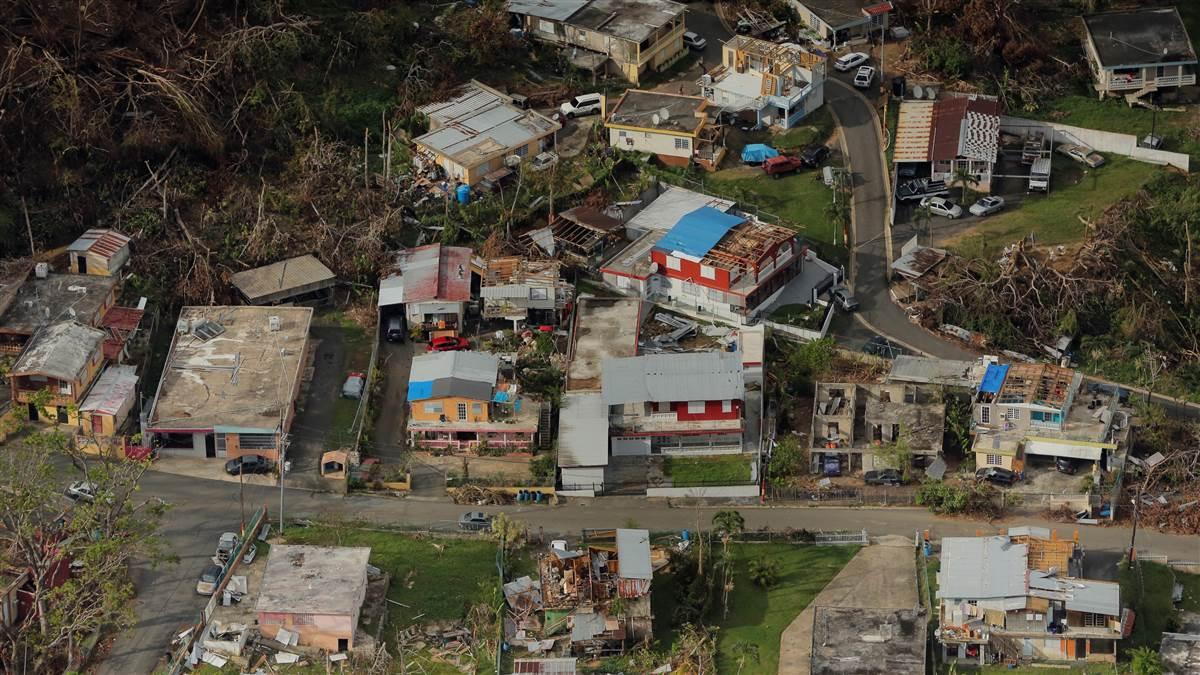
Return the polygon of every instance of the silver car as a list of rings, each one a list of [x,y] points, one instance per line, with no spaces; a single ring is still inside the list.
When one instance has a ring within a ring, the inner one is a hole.
[[[956,219],[962,215],[962,208],[950,200],[940,197],[926,197],[920,200],[920,207],[928,209],[930,213],[946,217],[950,219]]]
[[[981,217],[998,212],[1004,207],[1005,201],[1002,197],[996,196],[987,196],[980,199],[974,204],[969,207],[969,211],[972,215]]]
[[[471,531],[485,531],[490,529],[491,525],[491,517],[482,512],[468,512],[459,517],[458,524],[459,529]]]

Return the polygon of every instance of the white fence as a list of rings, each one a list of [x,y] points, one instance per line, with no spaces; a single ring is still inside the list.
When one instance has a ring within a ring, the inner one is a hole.
[[[741,497],[759,497],[760,487],[754,483],[747,485],[713,486],[685,487],[647,487],[646,492],[646,497],[710,498]]]
[[[818,303],[826,307],[826,314],[819,331],[780,323],[764,319],[761,323],[786,335],[805,341],[813,341],[823,338],[827,333],[834,314],[833,308],[823,300],[819,300]]]
[[[1049,134],[1052,130],[1054,144],[1083,144],[1099,152],[1110,153],[1129,157],[1138,161],[1160,165],[1171,165],[1188,173],[1191,158],[1186,154],[1138,147],[1138,136],[1128,134],[1095,130],[1052,122],[1005,116],[1001,118],[1001,130],[1008,133],[1024,134],[1031,129],[1040,129]]]
[[[859,531],[825,532],[817,532],[815,535],[815,541],[816,545],[861,545],[865,546],[869,544],[869,538],[866,529]]]

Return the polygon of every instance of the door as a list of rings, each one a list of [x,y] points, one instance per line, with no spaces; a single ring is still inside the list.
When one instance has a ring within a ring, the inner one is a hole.
[[[212,458],[216,457],[215,436],[214,434],[205,434],[205,454],[206,458]]]
[[[349,648],[348,639],[344,638],[338,638],[338,652],[346,652]]]
[[[63,406],[56,406],[56,417],[58,422],[64,424],[68,422],[68,411],[67,407]]]
[[[34,403],[28,403],[28,417],[29,421],[38,421],[39,417],[38,408]]]
[[[85,255],[77,255],[78,267],[78,274],[87,274],[87,259]]]
[[[93,413],[91,417],[91,424],[93,433],[98,436],[103,434],[103,416]]]

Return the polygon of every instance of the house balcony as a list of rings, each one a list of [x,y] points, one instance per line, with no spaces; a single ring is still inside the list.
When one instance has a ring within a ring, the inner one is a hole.
[[[623,415],[610,415],[610,427],[614,433],[623,434],[703,433],[716,432],[739,432],[743,429],[741,418],[702,420],[679,420],[676,411],[627,416]]]
[[[1197,81],[1196,75],[1191,73],[1181,75],[1150,78],[1131,76],[1111,75],[1108,79],[1107,85],[1098,82],[1095,87],[1098,91],[1121,92],[1129,92],[1138,91],[1146,87],[1157,88],[1188,86],[1195,85]]]

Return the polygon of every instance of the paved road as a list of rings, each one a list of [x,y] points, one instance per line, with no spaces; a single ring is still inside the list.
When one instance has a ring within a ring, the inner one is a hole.
[[[707,43],[702,55],[702,59],[706,69],[710,69],[720,64],[722,57],[722,43],[732,36],[717,16],[711,2],[703,2],[689,5],[686,19],[687,29],[706,39]]]
[[[882,154],[877,119],[869,102],[844,81],[844,74],[826,80],[826,104],[831,106],[842,128],[846,154],[853,173],[854,231],[855,246],[851,256],[850,276],[852,287],[860,305],[857,317],[884,334],[923,352],[943,358],[971,359],[975,356],[964,349],[934,336],[909,322],[903,312],[890,298],[887,281],[888,263],[885,244],[887,208],[886,171]],[[835,333],[862,338],[862,332],[849,326],[849,321],[843,317],[833,325]]]
[[[380,346],[380,370],[385,382],[380,392],[379,410],[368,454],[382,458],[385,462],[401,460],[404,454],[407,405],[406,391],[414,352],[417,347],[410,340],[403,343],[382,342]]]
[[[160,496],[176,505],[167,516],[164,535],[172,551],[182,559],[178,565],[135,568],[137,625],[120,637],[98,672],[105,674],[150,673],[174,631],[195,620],[206,599],[194,593],[195,580],[222,531],[236,529],[239,518],[238,484],[149,472],[143,482],[143,494]],[[533,528],[543,528],[547,535],[576,535],[584,527],[610,527],[631,522],[658,532],[706,527],[718,507],[677,508],[643,498],[605,497],[602,502],[581,499],[559,507],[542,506],[482,507],[487,512],[507,511]],[[915,531],[930,530],[933,536],[973,536],[977,531],[992,532],[1008,525],[933,517],[923,509],[818,508],[797,506],[761,508],[741,507],[749,528],[867,529],[871,535],[896,534],[911,537]],[[405,525],[452,531],[462,507],[443,501],[424,501],[363,496],[341,496],[288,489],[286,498],[288,518],[318,518],[338,513],[386,525]],[[1182,560],[1200,560],[1200,540],[1143,530],[1138,535],[1139,548]],[[1083,546],[1110,561],[1129,544],[1128,528],[1085,528],[1081,533]],[[279,492],[274,488],[248,485],[245,492],[248,509],[264,504],[277,514]],[[1032,518],[1013,519],[1011,523],[1069,529],[1063,525]]]

